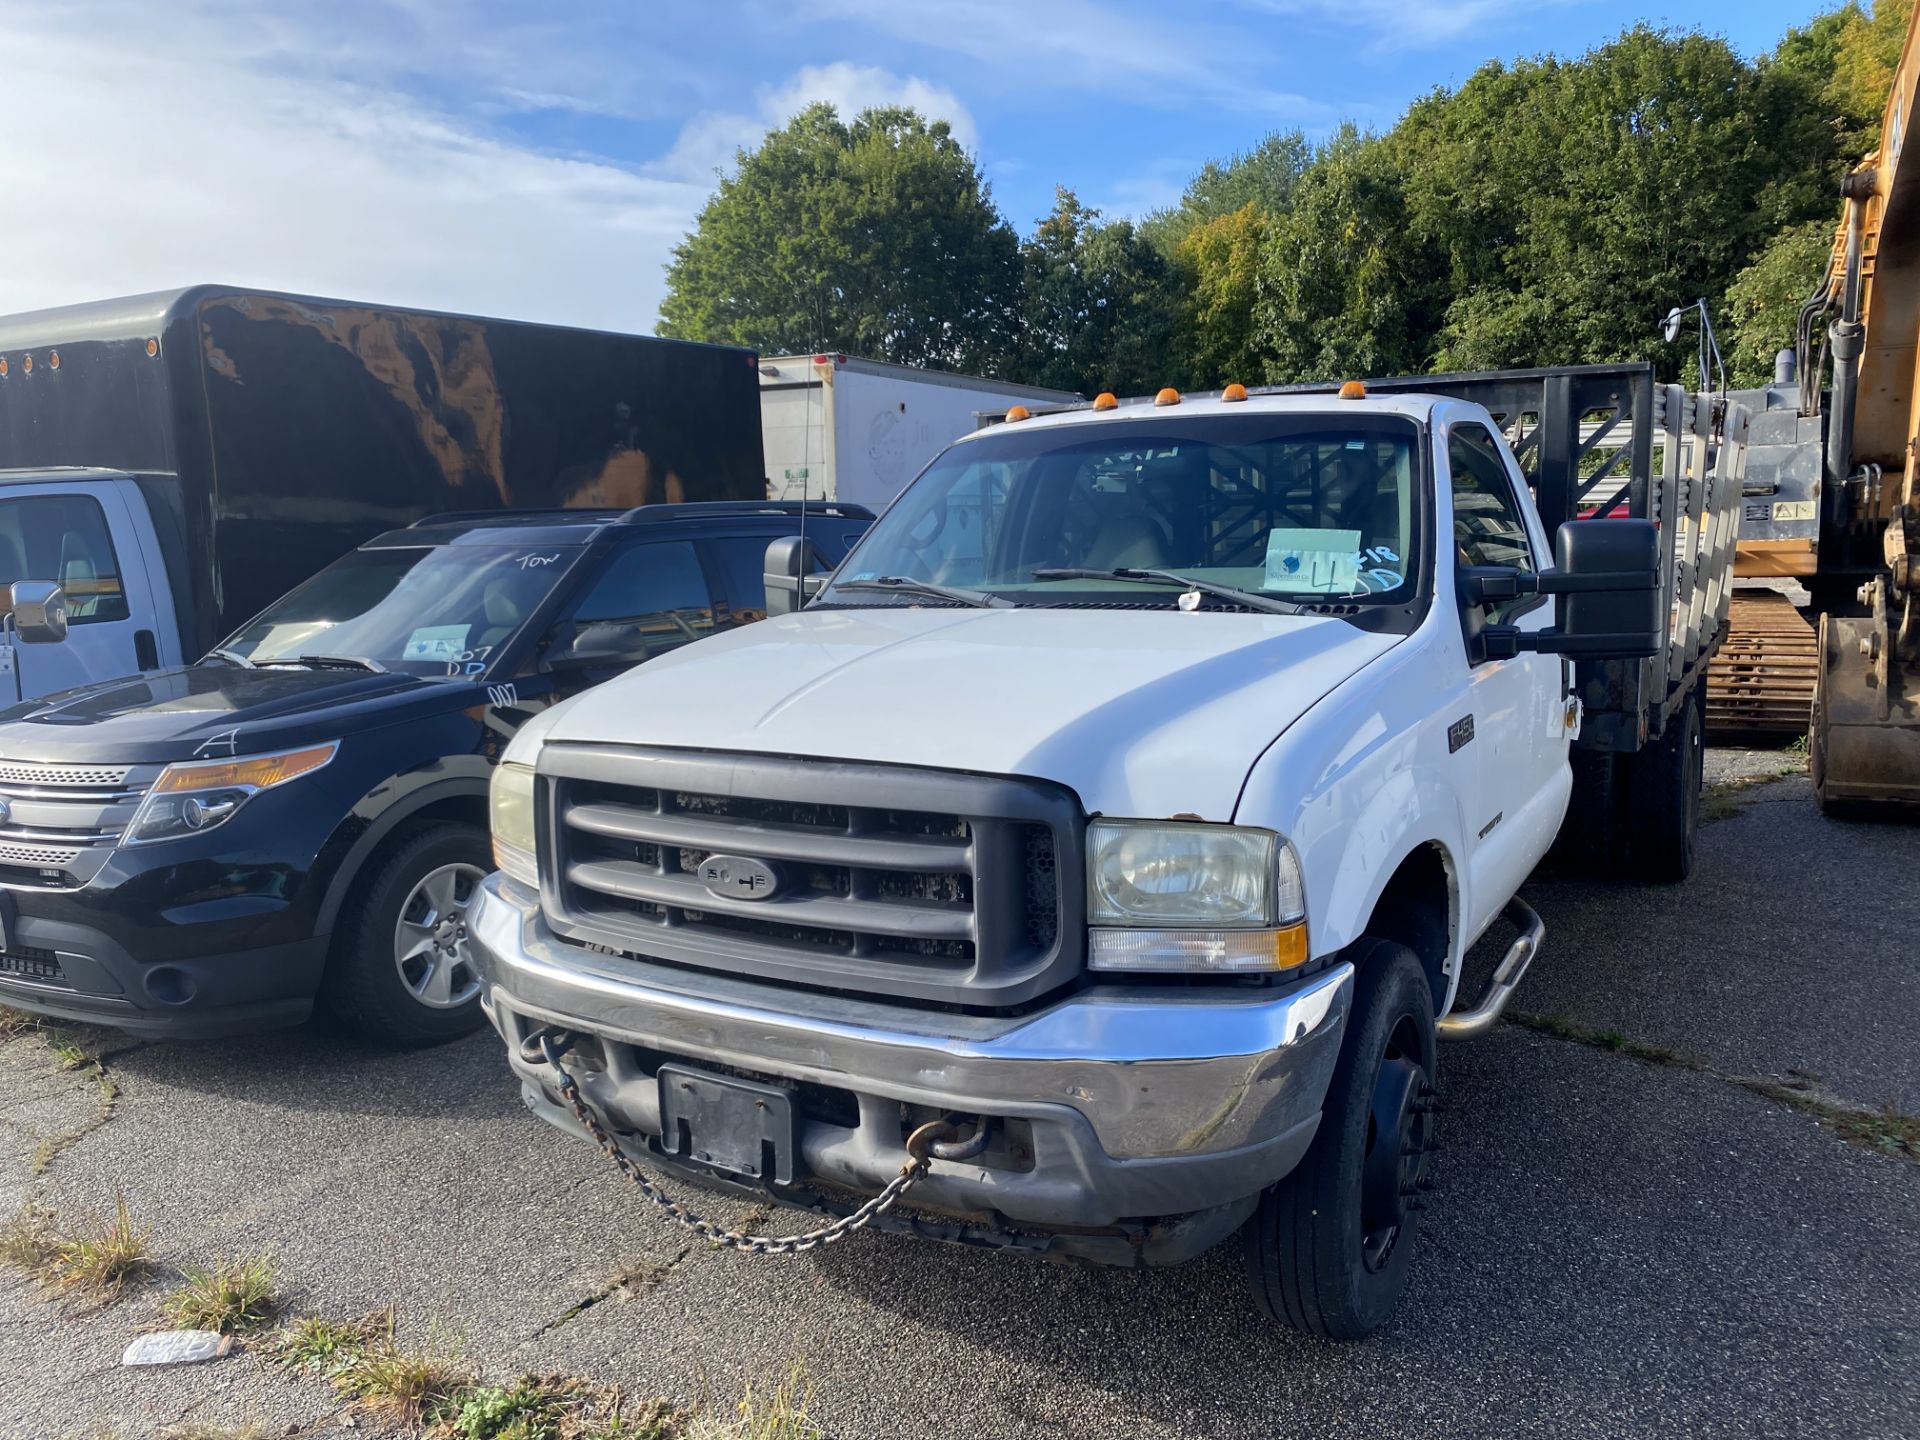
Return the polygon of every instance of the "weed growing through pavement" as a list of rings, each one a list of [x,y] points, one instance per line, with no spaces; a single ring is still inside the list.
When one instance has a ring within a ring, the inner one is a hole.
[[[103,1304],[116,1300],[127,1287],[151,1274],[153,1267],[147,1251],[148,1230],[135,1227],[123,1197],[117,1197],[112,1217],[75,1230],[63,1230],[52,1211],[30,1205],[0,1230],[0,1261],[29,1274],[44,1287],[56,1292],[89,1296]]]
[[[390,1334],[367,1343],[330,1376],[333,1386],[379,1417],[412,1425],[440,1418],[455,1402],[458,1395],[472,1384],[473,1377],[464,1364],[431,1341],[422,1349],[401,1348]]]
[[[686,1440],[824,1440],[824,1432],[808,1413],[814,1387],[803,1366],[796,1363],[771,1389],[763,1392],[750,1384],[731,1417],[704,1411],[695,1416],[685,1432]]]
[[[0,1006],[0,1039],[8,1039],[31,1032],[39,1028],[40,1022],[37,1016],[10,1007]]]
[[[264,1348],[271,1357],[290,1368],[331,1378],[344,1370],[372,1345],[391,1342],[394,1318],[390,1307],[350,1320],[336,1320],[320,1316],[303,1316],[286,1322],[266,1340]]]
[[[224,1261],[209,1269],[187,1268],[183,1284],[164,1298],[160,1308],[165,1319],[177,1328],[209,1330],[224,1334],[239,1334],[264,1329],[272,1323],[279,1309],[271,1264],[261,1256]]]

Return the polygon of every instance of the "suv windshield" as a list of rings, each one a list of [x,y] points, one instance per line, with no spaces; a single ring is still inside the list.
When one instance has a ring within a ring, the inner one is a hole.
[[[1158,571],[1279,600],[1406,601],[1417,582],[1407,558],[1420,522],[1416,427],[1411,420],[1381,415],[1269,414],[1141,419],[1020,431],[1016,426],[946,450],[868,532],[824,595],[830,605],[958,604],[900,581],[989,594],[1023,605],[1099,604],[1175,605],[1180,589],[1105,574],[1114,570]],[[1098,575],[1045,575],[1048,570],[1095,571]]]
[[[580,547],[559,545],[530,547],[523,542],[510,546],[462,545],[370,548],[352,552],[256,616],[217,649],[226,658],[256,665],[345,663],[424,676],[479,675],[577,560]]]

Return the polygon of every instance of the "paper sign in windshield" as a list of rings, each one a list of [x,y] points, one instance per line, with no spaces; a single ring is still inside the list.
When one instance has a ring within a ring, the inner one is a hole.
[[[406,643],[402,657],[404,661],[445,661],[457,658],[466,647],[470,624],[421,627],[414,630]]]
[[[1273,529],[1268,536],[1265,585],[1267,589],[1340,594],[1350,594],[1360,590],[1359,567],[1360,532],[1356,530],[1308,529]]]

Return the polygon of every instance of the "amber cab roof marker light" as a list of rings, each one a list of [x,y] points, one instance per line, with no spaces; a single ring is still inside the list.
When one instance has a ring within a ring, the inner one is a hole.
[[[1172,387],[1164,387],[1157,393],[1154,402],[1156,406],[1169,406],[1181,403],[1181,396],[1179,391]]]
[[[1114,393],[1103,391],[1094,397],[1091,407],[1094,411],[1109,411],[1118,408],[1119,402]]]
[[[1025,406],[1016,404],[1008,409],[1004,418],[1006,422],[1016,422],[1029,418],[1031,412]]]
[[[1366,399],[1367,391],[1364,383],[1358,380],[1348,380],[1341,385],[1338,393],[1340,398],[1345,400]]]
[[[1241,402],[1248,399],[1248,393],[1246,387],[1236,381],[1225,386],[1221,394],[1221,401],[1226,402]]]
[[[58,350],[53,350],[49,352],[48,362],[49,368],[56,370],[60,368],[60,358]]]
[[[34,367],[33,356],[29,353],[22,356],[22,367],[23,373],[31,374]]]
[[[159,342],[157,338],[149,337],[145,343],[145,352],[149,358],[157,357],[159,350]]]
[[[8,360],[4,357],[0,357],[0,378],[4,378],[9,374],[10,366]]]

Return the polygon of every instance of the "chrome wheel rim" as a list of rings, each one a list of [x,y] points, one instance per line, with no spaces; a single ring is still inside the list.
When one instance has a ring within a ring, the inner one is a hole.
[[[466,913],[486,872],[477,866],[457,863],[441,866],[422,877],[401,907],[394,938],[395,965],[403,985],[416,1001],[432,1009],[451,1009],[466,1004],[479,994],[480,982],[470,959]]]

